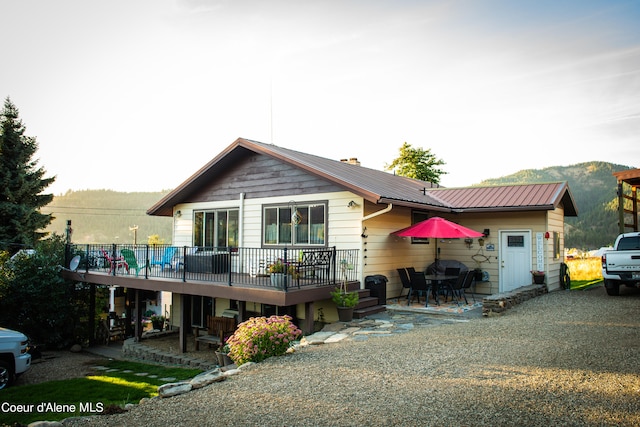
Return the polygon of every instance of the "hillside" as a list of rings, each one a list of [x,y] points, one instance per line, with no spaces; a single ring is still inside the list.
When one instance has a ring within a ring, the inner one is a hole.
[[[565,248],[594,249],[612,244],[618,233],[617,200],[617,181],[611,173],[631,168],[632,167],[596,161],[566,166],[558,166],[537,170],[524,170],[508,176],[483,181],[477,185],[517,184],[562,181],[567,181],[578,209],[578,217],[566,217]]]
[[[169,192],[136,192],[128,193],[109,190],[82,190],[80,191],[69,191],[61,196],[55,196],[52,202],[41,211],[45,213],[52,213],[55,218],[46,231],[64,235],[67,220],[71,220],[73,233],[72,238],[73,243],[134,243],[134,231],[129,229],[137,225],[137,243],[146,243],[149,235],[157,235],[166,243],[171,243],[172,235],[172,218],[149,216],[145,211]]]
[[[134,233],[128,228],[138,225],[137,243],[147,243],[147,236],[158,235],[166,243],[171,243],[172,218],[147,216],[145,211],[162,198],[169,191],[127,193],[104,190],[83,190],[81,191],[70,191],[61,196],[56,196],[43,212],[52,212],[56,218],[46,231],[64,235],[67,219],[72,220],[73,235],[72,239],[74,243],[134,243]],[[493,185],[567,181],[577,206],[579,216],[566,218],[567,225],[565,246],[569,248],[592,249],[611,244],[618,234],[617,217],[616,180],[611,173],[631,168],[626,166],[602,162],[590,162],[566,166],[558,166],[537,170],[524,170],[508,176],[483,181],[475,185]]]

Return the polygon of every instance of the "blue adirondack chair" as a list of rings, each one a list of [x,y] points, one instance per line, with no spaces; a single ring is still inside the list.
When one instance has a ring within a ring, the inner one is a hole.
[[[152,260],[151,265],[160,265],[163,271],[167,264],[171,270],[172,266],[172,261],[178,249],[177,247],[167,247],[164,252],[161,260],[155,258]]]

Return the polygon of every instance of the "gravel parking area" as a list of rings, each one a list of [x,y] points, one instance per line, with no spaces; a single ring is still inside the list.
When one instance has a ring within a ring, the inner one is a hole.
[[[640,292],[627,292],[621,297],[608,297],[601,287],[586,291],[554,292],[525,302],[499,317],[475,318],[452,324],[419,325],[405,333],[354,341],[306,347],[294,354],[270,359],[225,381],[172,398],[152,399],[124,414],[65,420],[67,426],[165,426],[170,425],[299,426],[374,426],[382,425],[489,426],[625,426],[640,425],[640,370],[637,365],[640,346]]]

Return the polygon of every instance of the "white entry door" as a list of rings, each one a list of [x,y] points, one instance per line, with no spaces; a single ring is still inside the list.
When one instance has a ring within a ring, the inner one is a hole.
[[[531,283],[531,278],[530,274],[532,258],[531,239],[531,231],[501,231],[500,264],[500,291],[503,292],[512,290]]]

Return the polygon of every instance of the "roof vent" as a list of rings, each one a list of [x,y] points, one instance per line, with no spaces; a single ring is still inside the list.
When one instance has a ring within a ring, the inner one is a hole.
[[[347,159],[345,158],[340,160],[341,162],[350,164],[360,166],[360,163],[356,157],[354,157]]]

